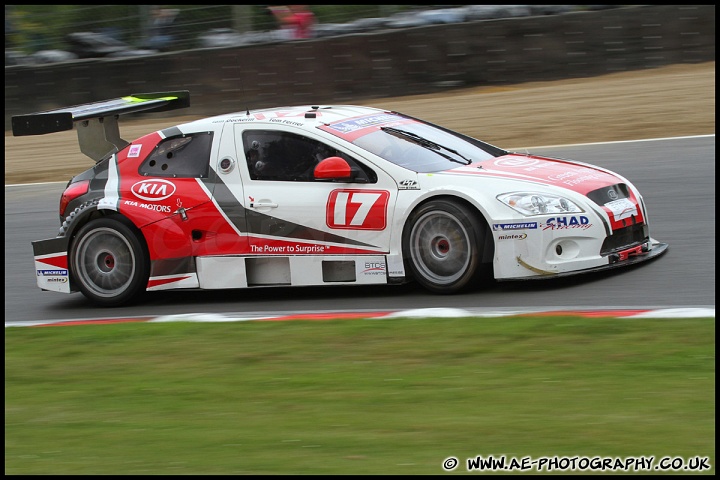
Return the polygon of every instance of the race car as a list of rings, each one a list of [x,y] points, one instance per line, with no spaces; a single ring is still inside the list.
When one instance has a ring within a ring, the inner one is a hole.
[[[70,179],[59,201],[60,230],[55,237],[32,242],[37,283],[41,290],[69,293],[79,291],[97,305],[115,306],[138,300],[145,292],[174,289],[219,289],[288,286],[399,284],[415,281],[432,293],[451,294],[499,281],[543,279],[593,272],[635,264],[661,256],[669,247],[649,236],[647,208],[639,191],[627,179],[604,168],[563,159],[511,152],[452,130],[395,111],[348,105],[310,105],[250,110],[211,117],[153,132],[131,142],[120,139],[119,116],[171,110],[190,106],[189,91],[146,93],[12,117],[13,135],[40,135],[76,128],[81,152],[93,159],[96,165]]]

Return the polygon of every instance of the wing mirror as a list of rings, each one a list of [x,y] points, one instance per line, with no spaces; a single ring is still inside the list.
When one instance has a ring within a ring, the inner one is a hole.
[[[317,180],[352,181],[352,169],[346,160],[337,156],[333,156],[324,159],[317,164],[314,170],[314,178]]]

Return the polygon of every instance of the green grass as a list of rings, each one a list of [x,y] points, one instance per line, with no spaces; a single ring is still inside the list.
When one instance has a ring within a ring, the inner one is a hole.
[[[464,460],[478,456],[538,457],[547,456],[627,457],[634,456],[708,457],[715,472],[715,319],[637,319],[550,317],[504,317],[500,318],[409,319],[215,323],[124,324],[5,329],[5,474],[443,474],[442,460],[453,455],[461,461],[456,473],[467,473]]]

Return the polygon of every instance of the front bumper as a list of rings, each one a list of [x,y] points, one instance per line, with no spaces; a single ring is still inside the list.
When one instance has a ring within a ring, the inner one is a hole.
[[[659,257],[668,251],[669,245],[650,238],[649,241],[641,245],[616,252],[603,257],[603,264],[587,268],[566,271],[562,272],[540,271],[527,264],[523,264],[523,260],[518,256],[517,261],[525,268],[534,272],[532,276],[526,276],[510,278],[498,278],[497,281],[538,280],[552,278],[559,278],[590,273],[601,272],[617,268],[627,267],[648,261]]]

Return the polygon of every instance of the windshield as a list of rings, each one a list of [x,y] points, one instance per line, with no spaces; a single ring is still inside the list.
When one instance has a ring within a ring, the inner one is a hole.
[[[395,164],[417,172],[434,172],[446,170],[494,158],[493,154],[480,147],[481,141],[476,145],[458,135],[445,131],[431,125],[420,123],[406,123],[390,127],[382,127],[372,132],[355,139],[353,143]]]

